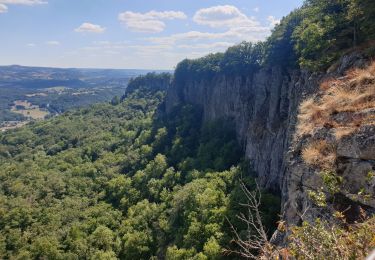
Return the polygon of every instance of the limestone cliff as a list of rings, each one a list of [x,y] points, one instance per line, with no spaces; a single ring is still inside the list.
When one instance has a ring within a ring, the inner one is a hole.
[[[244,76],[232,76],[217,74],[209,79],[194,77],[189,78],[183,82],[174,82],[167,92],[165,107],[168,113],[176,104],[187,103],[202,107],[204,120],[208,121],[220,118],[229,118],[234,122],[239,142],[243,145],[246,156],[251,162],[252,166],[257,174],[260,184],[265,187],[281,194],[283,203],[284,217],[289,221],[295,223],[298,219],[297,204],[304,203],[306,196],[305,191],[300,192],[299,187],[301,181],[311,170],[303,163],[300,155],[301,151],[296,146],[299,140],[294,140],[299,106],[304,99],[318,91],[320,81],[324,78],[342,75],[346,70],[354,66],[363,66],[366,62],[360,54],[356,53],[344,57],[325,74],[313,73],[302,70],[290,70],[277,66],[260,69],[255,73]],[[311,185],[319,185],[319,181],[314,181]]]
[[[284,207],[284,218],[290,223],[298,224],[299,220],[311,220],[316,217],[332,216],[336,212],[342,212],[346,222],[353,222],[362,220],[375,213],[375,63],[369,65],[361,61],[362,69],[355,66],[343,76],[334,75],[321,83],[319,91],[303,102],[300,107],[297,128],[286,159],[287,166],[283,189],[286,203]]]

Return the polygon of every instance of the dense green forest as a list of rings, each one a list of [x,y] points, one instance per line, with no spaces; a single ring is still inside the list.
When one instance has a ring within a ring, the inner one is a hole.
[[[375,2],[371,0],[308,0],[303,6],[284,18],[265,43],[242,43],[229,49],[224,53],[212,54],[198,60],[185,60],[178,64],[173,78],[168,74],[150,74],[132,80],[125,95],[110,102],[73,110],[42,122],[33,122],[19,129],[0,134],[0,259],[234,259],[237,255],[222,253],[238,250],[233,240],[236,234],[246,239],[253,229],[237,218],[241,213],[246,214],[248,209],[242,205],[248,200],[242,186],[251,191],[257,188],[248,162],[243,159],[243,147],[239,147],[230,118],[203,124],[200,108],[182,104],[167,115],[160,112],[168,84],[172,79],[178,86],[195,77],[213,77],[219,73],[247,75],[265,66],[278,65],[290,68],[326,69],[341,55],[352,48],[365,48],[369,57],[375,53],[370,41],[375,35]],[[261,217],[270,237],[275,229],[280,209],[280,198],[262,190]],[[296,228],[294,235],[300,241],[330,236],[322,225]],[[367,227],[360,230],[363,237],[371,229]],[[335,246],[336,241],[329,240],[328,246]],[[301,256],[296,242],[294,250]],[[346,234],[340,228],[336,234]],[[238,233],[233,233],[232,224]]]
[[[169,75],[164,74],[160,76],[150,75],[132,81],[130,91],[120,104],[100,104],[70,112],[43,122],[33,123],[26,127],[0,135],[0,259],[27,259],[33,258],[46,259],[136,259],[163,258],[167,255],[169,259],[219,259],[223,249],[230,246],[231,234],[228,219],[241,226],[235,216],[241,211],[240,203],[244,197],[238,183],[242,178],[250,189],[254,187],[254,180],[250,179],[248,171],[241,158],[241,149],[237,144],[231,124],[220,121],[202,125],[199,111],[190,106],[179,107],[169,116],[158,116],[155,112],[165,93],[161,88],[150,88],[140,83],[151,78],[169,80]],[[266,194],[262,197],[267,207],[263,208],[271,235],[279,210],[279,198]]]
[[[45,111],[49,112],[51,116],[59,114],[71,109],[82,107],[97,103],[110,101],[114,97],[123,95],[127,84],[130,79],[139,75],[144,75],[150,71],[144,70],[122,70],[100,69],[67,69],[43,67],[32,67],[13,65],[15,66],[0,66],[0,128],[2,123],[6,124],[6,121],[27,121],[26,117],[12,111],[12,107],[17,100],[26,100],[32,104],[38,106]]]
[[[25,120],[25,117],[12,111],[11,110],[14,101],[19,100],[26,100],[34,105],[36,105],[54,115],[61,113],[74,108],[87,106],[91,104],[109,101],[116,96],[121,96],[125,90],[125,83],[129,80],[127,79],[120,83],[116,82],[113,86],[104,85],[100,87],[86,87],[67,88],[63,87],[64,91],[59,91],[51,89],[31,88],[33,87],[25,88],[11,85],[9,86],[0,86],[0,124],[5,121],[18,121]]]

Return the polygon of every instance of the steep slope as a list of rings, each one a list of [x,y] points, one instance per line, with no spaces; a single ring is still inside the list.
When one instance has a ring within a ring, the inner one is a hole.
[[[281,194],[283,217],[291,224],[299,224],[303,213],[310,201],[306,191],[302,191],[303,181],[310,172],[309,167],[301,156],[302,150],[301,146],[306,140],[300,135],[296,138],[299,108],[303,101],[314,95],[321,95],[319,88],[320,84],[328,79],[342,77],[349,69],[366,67],[374,54],[374,42],[375,34],[370,25],[374,23],[375,5],[373,1],[359,1],[353,0],[333,1],[307,0],[303,7],[293,12],[282,20],[267,41],[255,44],[243,43],[228,49],[225,53],[212,54],[197,60],[184,60],[176,68],[174,80],[167,93],[164,110],[169,114],[177,104],[191,104],[202,109],[205,122],[225,118],[229,124],[234,124],[238,139],[262,187]],[[354,135],[353,140],[342,149],[347,150],[359,148],[354,145],[360,138],[359,146],[370,146],[368,153],[373,153],[373,143],[365,140],[373,133],[368,129],[364,136],[359,132]],[[357,171],[341,165],[334,171]],[[359,160],[364,158],[341,154],[341,158],[355,158]],[[363,113],[373,114],[371,103]],[[319,189],[321,182],[314,182],[312,189]],[[339,131],[343,134],[347,130],[344,122]],[[362,172],[357,177],[362,181],[366,178]],[[316,160],[324,160],[324,154]],[[313,128],[327,127],[323,124]],[[342,106],[340,102],[331,105]],[[315,213],[311,213],[312,220]]]
[[[184,86],[176,84],[167,92],[166,105],[167,111],[171,110],[175,104],[187,102],[196,105],[202,108],[205,120],[209,121],[221,118],[232,119],[235,125],[238,139],[246,151],[246,157],[250,159],[255,170],[258,174],[262,186],[279,191],[282,183],[282,177],[285,167],[283,158],[289,147],[290,139],[296,120],[298,105],[305,95],[311,93],[316,89],[318,77],[311,77],[311,73],[295,71],[285,72],[280,66],[267,69],[263,69],[253,75],[247,76],[233,76],[219,75],[209,80],[193,78],[189,79]]]
[[[375,213],[375,75],[375,63],[363,69],[353,69],[349,71],[342,77],[329,79],[321,83],[319,91],[301,104],[297,128],[287,161],[288,167],[283,185],[287,201],[284,210],[284,218],[291,223],[297,223],[300,219],[305,220],[332,214],[336,211],[342,212],[346,221],[350,223],[363,220]],[[307,212],[304,217],[300,217],[303,212]]]
[[[228,221],[232,221],[240,231],[247,227],[239,222],[236,216],[247,209],[238,206],[246,202],[239,184],[240,176],[244,176],[245,168],[241,162],[241,153],[232,128],[220,121],[204,125],[192,106],[183,106],[164,118],[156,117],[156,111],[163,100],[170,81],[170,74],[149,74],[132,80],[127,93],[122,102],[105,103],[70,111],[53,118],[0,134],[0,259],[210,259],[234,259],[223,254],[224,249],[232,248],[231,241],[233,237]],[[263,192],[264,204],[261,209],[269,235],[275,229],[280,203],[279,198]],[[254,179],[245,176],[243,180],[249,189],[255,189]]]
[[[292,172],[291,167],[291,160],[287,160],[288,153],[293,139],[297,122],[298,108],[302,101],[310,95],[317,92],[319,88],[319,82],[324,78],[342,75],[346,70],[354,66],[363,66],[367,61],[360,53],[355,53],[343,57],[336,65],[336,69],[329,73],[313,73],[303,70],[285,70],[279,66],[261,69],[255,73],[248,76],[236,76],[218,75],[209,79],[192,77],[187,79],[183,84],[174,83],[167,93],[166,102],[166,111],[170,112],[176,104],[184,103],[193,104],[203,110],[204,120],[210,121],[222,118],[230,119],[235,125],[238,139],[245,151],[246,156],[250,161],[262,187],[281,193],[284,203],[290,204],[288,199],[294,191],[290,182]],[[289,218],[298,217],[294,211]]]

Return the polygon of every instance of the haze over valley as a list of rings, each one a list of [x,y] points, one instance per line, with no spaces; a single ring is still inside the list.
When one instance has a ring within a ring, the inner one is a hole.
[[[131,78],[151,72],[147,70],[125,70],[81,69],[66,69],[35,67],[25,67],[13,65],[0,67],[0,130],[4,131],[22,126],[26,123],[35,120],[41,120],[56,115],[73,108],[81,107],[100,102],[109,102],[115,98],[119,99],[124,95],[127,84]]]

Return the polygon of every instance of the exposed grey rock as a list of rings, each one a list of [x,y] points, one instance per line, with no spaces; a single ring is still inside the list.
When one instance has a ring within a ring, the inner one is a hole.
[[[281,190],[283,177],[285,170],[284,157],[289,148],[291,137],[294,131],[299,104],[302,99],[316,90],[319,77],[311,77],[311,74],[305,71],[284,72],[281,68],[275,67],[270,69],[263,69],[251,76],[245,77],[237,77],[217,76],[210,81],[191,79],[182,86],[174,85],[168,92],[166,100],[166,108],[169,112],[175,104],[184,102],[199,106],[203,109],[204,117],[207,121],[225,117],[234,119],[238,139],[245,149],[246,157],[250,159],[255,170],[258,174],[260,183],[264,187],[276,190]]]
[[[345,157],[366,160],[375,160],[375,125],[369,125],[364,127],[363,127],[357,132],[353,135],[344,138],[338,143],[337,152],[338,157]]]
[[[222,118],[232,118],[235,125],[238,141],[243,145],[246,156],[251,162],[262,187],[281,192],[283,217],[289,224],[297,224],[301,219],[301,215],[306,209],[313,208],[306,192],[310,190],[316,190],[323,186],[319,172],[305,165],[301,159],[301,150],[306,138],[293,140],[299,106],[302,100],[317,92],[320,81],[325,77],[340,76],[348,69],[354,66],[364,67],[366,60],[358,53],[353,54],[346,56],[325,74],[310,73],[302,70],[287,71],[279,67],[265,68],[247,76],[232,76],[218,75],[209,80],[194,78],[189,79],[181,85],[174,83],[167,93],[165,106],[168,113],[176,104],[187,103],[201,107],[206,121]],[[356,134],[353,138],[343,139],[338,148],[338,157],[352,158],[360,160],[374,160],[374,142],[375,138],[374,129],[365,129],[363,134]],[[354,172],[353,178],[348,178],[348,183],[361,178],[364,171],[371,167],[365,163],[357,162],[357,164],[342,166],[347,167],[343,174],[348,175],[345,171]],[[323,127],[313,137],[333,139],[333,134],[327,129]],[[312,218],[319,214],[319,209],[309,211],[305,218]],[[362,180],[354,185],[362,185]],[[344,117],[337,120],[345,120]]]

